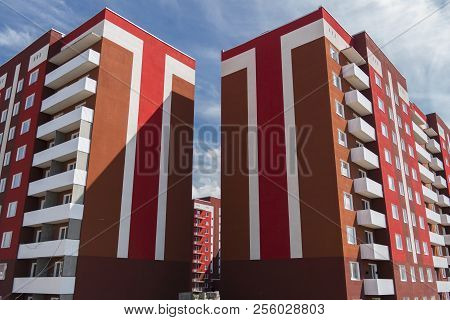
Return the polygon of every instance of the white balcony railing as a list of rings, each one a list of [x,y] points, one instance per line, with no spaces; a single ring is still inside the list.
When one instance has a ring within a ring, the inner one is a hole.
[[[444,165],[442,161],[436,157],[433,157],[430,162],[429,165],[434,171],[443,171],[444,169]]]
[[[356,147],[358,148],[353,148],[351,151],[351,158],[352,162],[368,170],[371,170],[379,168],[379,159],[377,155],[371,151],[364,147]]]
[[[36,138],[47,141],[55,139],[55,132],[58,131],[64,133],[68,133],[80,128],[81,121],[85,121],[89,123],[93,123],[93,118],[94,112],[92,109],[85,107],[81,107],[74,110],[52,120],[38,127]]]
[[[376,211],[368,209],[369,210],[361,210],[357,211],[357,224],[368,228],[377,229],[386,228],[386,219],[385,215]]]
[[[75,57],[71,60],[62,65],[48,74],[45,79],[45,86],[55,90],[60,88],[70,82],[76,79],[90,71],[95,68],[99,66],[100,58],[100,54],[92,49],[88,49],[79,55]]]
[[[368,178],[359,178],[354,180],[354,188],[355,192],[359,194],[372,199],[375,198],[382,198],[383,196],[382,185]]]
[[[442,195],[438,195],[438,199],[437,204],[441,207],[449,207],[450,205],[450,198],[448,196],[441,194]]]
[[[73,240],[65,239],[63,240],[46,241],[37,243],[21,244],[19,247],[18,255],[18,259],[33,259],[43,257],[73,256],[78,256],[79,240]]]
[[[441,216],[436,212],[428,208],[426,208],[426,212],[427,222],[431,224],[441,224]]]
[[[446,293],[450,292],[450,281],[436,281],[437,289],[438,292],[441,293]]]
[[[446,214],[441,214],[441,224],[444,226],[450,226],[450,215]]]
[[[371,260],[388,261],[390,258],[389,252],[389,248],[387,246],[372,243],[372,244],[360,244],[361,259],[366,260]]]
[[[422,188],[424,199],[424,200],[426,203],[435,204],[438,200],[438,194],[429,188],[423,185],[422,184]]]
[[[430,170],[421,164],[419,162],[419,170],[422,182],[427,183],[433,183],[435,179],[435,177],[434,173],[430,171]]]
[[[394,284],[392,279],[364,279],[364,291],[365,295],[372,296],[394,295],[395,291],[394,288]]]
[[[366,61],[361,55],[354,47],[350,46],[340,51],[347,57],[347,58],[350,62],[354,63],[359,66],[364,64],[367,62]]]
[[[348,81],[351,85],[353,87],[359,90],[364,90],[369,88],[370,87],[369,78],[355,63],[351,63],[342,67],[342,75],[344,79]]]
[[[43,224],[58,224],[66,222],[70,219],[78,220],[82,220],[83,215],[84,205],[68,203],[66,204],[55,206],[38,210],[27,212],[24,215],[23,226],[30,227],[34,227],[39,226]]]
[[[437,246],[443,246],[445,245],[445,241],[443,236],[436,233],[430,231],[429,233],[430,241],[431,244]]]
[[[430,162],[432,158],[429,152],[424,149],[426,148],[424,148],[416,142],[415,145],[417,153],[418,160],[423,164],[426,164]]]
[[[32,166],[42,168],[48,168],[53,160],[61,162],[66,162],[72,159],[75,159],[77,155],[77,152],[89,153],[90,147],[90,140],[85,138],[79,137],[59,144],[35,154],[33,160]]]
[[[426,145],[427,150],[434,154],[439,153],[441,152],[441,148],[439,143],[434,139],[429,139]]]
[[[445,257],[433,256],[433,264],[435,268],[439,268],[444,269],[448,268],[448,262],[446,258]]]
[[[355,118],[349,121],[348,122],[348,131],[353,135],[359,139],[364,142],[369,142],[374,141],[376,140],[376,136],[375,129],[369,124],[361,118]]]
[[[419,144],[424,145],[428,142],[428,137],[424,131],[414,122],[413,123],[413,131],[415,139]]]
[[[372,104],[366,97],[357,90],[353,90],[345,93],[345,101],[348,106],[360,115],[363,116],[367,115],[372,114],[373,111]]]
[[[445,235],[442,237],[444,237],[444,241],[446,246],[450,246],[450,234]]]
[[[60,52],[55,55],[49,59],[49,63],[50,62],[57,65],[61,65],[70,60],[76,56],[80,53],[91,47],[96,43],[101,40],[101,36],[98,35],[92,32],[90,32],[80,38],[76,41],[68,44],[62,47]]]
[[[446,189],[447,187],[447,183],[446,179],[441,176],[437,175],[436,175],[434,180],[433,183],[434,186],[439,189]]]
[[[32,196],[39,197],[45,195],[46,191],[59,192],[66,191],[71,189],[73,185],[77,185],[86,186],[86,181],[87,173],[83,170],[75,169],[58,174],[45,178],[29,183],[28,196]]]
[[[13,291],[15,293],[54,294],[58,295],[65,294],[73,294],[75,285],[75,277],[38,277],[34,278],[14,278]]]
[[[96,93],[96,87],[97,83],[95,80],[85,77],[66,87],[60,90],[46,99],[42,101],[41,112],[52,115],[59,112],[65,108],[69,106],[74,105],[88,98]]]

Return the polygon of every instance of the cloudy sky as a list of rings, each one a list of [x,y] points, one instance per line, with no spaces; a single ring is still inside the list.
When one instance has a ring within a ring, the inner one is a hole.
[[[115,0],[108,1],[82,0],[76,1],[54,0],[0,0],[0,64],[7,60],[16,52],[30,43],[33,39],[51,28],[67,33],[106,6],[126,17],[145,29],[197,59],[197,82],[195,124],[197,140],[195,148],[193,196],[220,195],[219,167],[220,163],[220,142],[217,137],[218,127],[220,120],[220,52],[316,9],[322,4],[351,34],[366,30],[407,79],[409,95],[426,113],[437,112],[450,124],[450,78],[447,73],[450,65],[450,6],[445,6],[450,0],[369,0],[365,1],[343,0],[332,1],[292,0],[275,1],[269,0],[138,0],[131,1]]]

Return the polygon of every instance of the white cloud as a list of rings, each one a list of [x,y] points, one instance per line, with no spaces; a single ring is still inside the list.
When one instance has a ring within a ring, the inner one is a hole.
[[[19,50],[25,47],[29,44],[34,40],[34,34],[29,29],[15,30],[8,26],[0,30],[0,47],[9,50],[13,51]]]

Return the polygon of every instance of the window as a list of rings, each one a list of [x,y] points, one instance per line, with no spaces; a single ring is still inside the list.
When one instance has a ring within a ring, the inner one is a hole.
[[[375,81],[378,87],[379,86],[381,89],[381,85],[382,86],[380,77],[376,74],[375,75]]]
[[[67,226],[63,226],[65,227],[60,227],[59,230],[59,234],[58,238],[59,240],[63,240],[67,238],[68,228]]]
[[[416,202],[416,203],[420,205],[421,203],[421,197],[419,192],[415,192]]]
[[[64,195],[63,196],[63,204],[66,204],[71,203],[72,198],[72,194],[66,194]]]
[[[67,164],[67,171],[70,171],[75,169],[76,167],[76,162],[72,162],[72,163]]]
[[[23,83],[24,81],[25,80],[21,79],[18,81],[17,88],[16,92],[18,92],[22,91],[23,87]]]
[[[409,176],[409,165],[406,163],[404,163],[404,169],[406,176]]]
[[[19,112],[20,106],[20,102],[18,102],[14,104],[12,116],[16,116]]]
[[[413,147],[410,145],[408,145],[409,155],[414,158],[414,156],[415,156]]]
[[[411,170],[413,179],[416,181],[418,181],[418,177],[417,172],[414,168],[412,169]]]
[[[407,210],[403,208],[402,211],[403,219],[403,221],[406,225],[408,222],[408,217]]]
[[[424,255],[429,255],[428,246],[426,242],[422,242],[423,250]]]
[[[33,94],[27,97],[25,103],[25,110],[33,106],[34,102],[34,99],[35,95],[33,92]]]
[[[396,94],[394,94],[394,100],[396,105],[399,105],[398,95]]]
[[[18,188],[19,187],[21,183],[22,173],[20,172],[21,173],[14,174],[12,179],[11,188],[12,189]]]
[[[385,111],[385,109],[383,100],[379,97],[378,98],[378,105],[379,109],[383,111],[384,113]]]
[[[391,107],[388,108],[389,118],[390,120],[394,120],[393,111]]]
[[[405,123],[405,132],[408,133],[406,134],[410,136],[411,134],[411,130],[409,125]]]
[[[392,205],[392,215],[394,219],[399,220],[399,216],[398,209],[397,205],[393,204]]]
[[[431,268],[427,268],[427,281],[429,282],[433,282],[433,279],[432,272]]]
[[[11,95],[12,87],[8,87],[5,94],[5,100],[9,99]]]
[[[36,82],[38,78],[39,73],[39,69],[38,69],[34,71],[30,74],[29,79],[29,85],[30,85]]]
[[[386,162],[390,164],[392,163],[391,156],[391,154],[389,150],[388,149],[384,149],[385,159]]]
[[[389,188],[391,191],[395,191],[396,190],[395,187],[395,182],[394,178],[388,175],[388,180]]]
[[[37,272],[37,264],[38,263],[34,262],[31,264],[30,273],[30,277],[34,278],[35,276],[36,278]]]
[[[53,270],[53,276],[56,277],[61,277],[62,275],[63,266],[63,262],[62,261],[59,261],[55,262]]]
[[[407,190],[408,194],[408,197],[411,202],[413,200],[413,196],[411,187],[408,186]]]
[[[407,280],[406,267],[403,265],[399,265],[400,280],[403,282],[406,282]]]
[[[407,249],[408,252],[412,252],[412,245],[410,237],[406,237],[406,241]]]
[[[9,151],[6,153],[5,153],[3,166],[8,166],[10,162],[10,160],[11,152]]]
[[[385,86],[386,92],[386,94],[389,98],[390,96],[390,89],[389,85],[386,84]]]
[[[45,205],[45,197],[43,200],[42,198],[39,202],[39,209],[44,209]]]
[[[15,127],[11,127],[9,130],[8,137],[8,141],[12,140],[14,138],[15,132]]]
[[[425,281],[424,276],[423,268],[421,267],[419,267],[419,276],[420,282],[424,282]]]
[[[74,139],[79,137],[79,132],[75,132],[71,134],[71,139]]]
[[[340,117],[345,118],[345,112],[344,105],[336,100],[335,101],[336,112]]]
[[[353,199],[352,195],[344,192],[344,205],[345,209],[349,210],[353,210]]]
[[[415,270],[413,266],[410,267],[411,280],[412,282],[416,282],[416,279]]]
[[[7,231],[9,232],[4,232],[2,236],[2,240],[0,248],[10,248],[12,239],[12,235],[13,235],[12,231]]]
[[[21,131],[20,133],[21,135],[28,132],[30,128],[31,119],[29,119],[24,121],[23,121],[21,125]]]
[[[8,205],[7,213],[6,217],[9,218],[14,217],[16,215],[17,207],[17,201],[13,202],[10,202]]]
[[[424,220],[424,218],[420,216],[419,217],[419,225],[421,229],[425,229]]]
[[[26,150],[27,145],[24,145],[22,146],[17,149],[16,156],[16,161],[19,161],[25,158]]]
[[[357,262],[350,262],[350,275],[351,280],[360,280],[360,276],[359,263]]]
[[[397,143],[397,136],[395,132],[393,130],[392,133],[392,138],[393,144],[397,145],[398,141]]]
[[[399,184],[399,192],[401,196],[405,196],[404,186],[403,182],[400,181]]]
[[[346,177],[350,178],[350,167],[348,163],[342,160],[341,161],[341,174]]]
[[[1,116],[0,123],[2,123],[6,121],[8,110],[6,109],[7,110],[3,110]]]
[[[411,221],[413,226],[416,227],[416,221],[415,214],[413,213],[411,213]]]
[[[330,55],[332,59],[339,63],[339,53],[337,49],[330,45]]]
[[[0,193],[4,192],[6,187],[6,178],[2,178],[0,181]]]
[[[346,134],[342,131],[338,129],[338,143],[342,146],[347,147],[347,138]]]
[[[360,200],[362,201],[362,205],[364,210],[370,210],[371,206],[370,205],[370,201],[364,199]]]
[[[408,112],[407,105],[404,103],[402,103],[402,108],[404,113],[407,114],[408,114]]]
[[[388,130],[386,124],[382,123],[381,122],[381,126],[383,137],[384,135],[387,139],[389,137],[388,132]]]
[[[42,230],[37,230],[35,236],[35,243],[37,243],[41,242]]]
[[[336,74],[333,72],[332,76],[333,78],[333,85],[339,89],[342,90],[341,78]]]
[[[415,242],[415,246],[417,254],[421,254],[421,252],[419,240],[416,239]]]
[[[353,244],[353,245],[357,244],[356,233],[355,228],[353,227],[347,226],[346,228],[347,236],[347,240],[348,244]]]
[[[400,234],[395,234],[396,246],[397,250],[403,250],[403,247],[402,238]]]
[[[5,280],[6,276],[7,264],[5,263],[0,263],[0,280]]]
[[[396,167],[399,171],[401,169],[400,158],[397,156],[395,156]]]

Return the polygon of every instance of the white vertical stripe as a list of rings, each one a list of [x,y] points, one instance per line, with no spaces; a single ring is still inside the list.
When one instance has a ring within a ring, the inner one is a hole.
[[[194,85],[195,85],[195,70],[189,67],[175,59],[167,55],[166,54],[165,67],[164,83],[163,106],[161,136],[161,148],[158,197],[157,222],[156,231],[155,256],[155,260],[164,260],[165,250],[166,219],[167,211],[168,172],[169,168],[170,131],[171,110],[172,92],[172,86],[173,74]]]
[[[249,245],[250,251],[250,260],[260,260],[260,227],[259,204],[259,187],[258,164],[258,147],[257,124],[257,106],[256,67],[256,52],[254,48],[222,62],[222,77],[247,68],[248,114],[248,147],[247,151],[248,155],[249,197],[249,235],[250,241]]]

